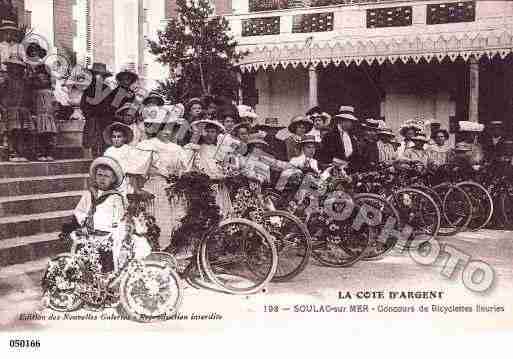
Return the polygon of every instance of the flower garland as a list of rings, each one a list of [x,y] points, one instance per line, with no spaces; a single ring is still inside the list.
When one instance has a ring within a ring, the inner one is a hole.
[[[180,248],[190,245],[194,238],[198,239],[202,237],[203,233],[213,226],[217,226],[221,220],[220,209],[216,203],[215,196],[210,178],[205,174],[195,171],[185,173],[180,178],[175,177],[171,179],[171,185],[166,191],[170,205],[178,198],[185,198],[188,205],[188,210],[186,215],[181,220],[180,225],[174,233],[171,244],[165,251],[174,253]]]

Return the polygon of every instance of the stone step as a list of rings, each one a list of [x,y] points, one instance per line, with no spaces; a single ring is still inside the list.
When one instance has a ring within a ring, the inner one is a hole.
[[[68,191],[68,192],[41,194],[36,194],[17,196],[0,197],[0,218],[14,216],[36,214],[44,212],[51,212],[69,210],[74,209],[78,203],[84,191]]]
[[[82,147],[74,146],[57,146],[57,147],[54,152],[55,154],[55,158],[58,159],[80,159],[84,158],[84,151]]]
[[[61,192],[85,190],[88,186],[88,174],[77,173],[77,174],[32,177],[10,178],[0,178],[0,194],[3,195],[17,196],[24,195],[48,193],[57,193]]]
[[[0,267],[2,267],[33,261],[46,257],[51,257],[69,250],[71,244],[58,238],[59,232],[52,232],[50,233],[42,233],[31,236],[10,238],[0,241]]]
[[[50,258],[48,257],[44,257],[39,259],[19,264],[17,264],[0,267],[0,298],[4,299],[10,295],[14,295],[17,293],[26,297],[28,291],[35,291],[37,295],[41,295],[41,281]]]
[[[71,222],[72,218],[72,210],[68,210],[66,211],[60,211],[40,213],[34,214],[13,216],[0,218],[0,241],[8,238],[29,236],[41,233],[49,233],[62,230],[62,224]]]
[[[70,159],[66,160],[59,160],[52,162],[25,162],[21,163],[5,162],[0,162],[0,178],[16,178],[31,177],[50,176],[72,174],[83,174],[88,173],[91,160],[85,159]]]

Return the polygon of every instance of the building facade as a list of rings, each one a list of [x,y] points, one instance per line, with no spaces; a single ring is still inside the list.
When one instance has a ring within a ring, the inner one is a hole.
[[[486,121],[499,119],[513,125],[513,54],[513,1],[478,1],[318,0],[240,0],[232,2],[229,20],[240,49],[250,52],[240,63],[242,74],[243,102],[254,106],[261,117],[285,126],[294,115],[304,113],[308,108],[318,104],[335,114],[339,105],[346,104],[354,105],[359,117],[383,118],[396,132],[402,122],[411,118],[440,122],[442,127],[454,129],[457,120]]]

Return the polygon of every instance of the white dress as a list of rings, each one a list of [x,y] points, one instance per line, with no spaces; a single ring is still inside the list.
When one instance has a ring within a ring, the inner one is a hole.
[[[152,138],[140,142],[137,146],[141,153],[147,157],[147,167],[145,173],[148,179],[144,186],[144,189],[155,195],[155,215],[157,223],[161,230],[159,241],[161,248],[167,247],[171,242],[172,235],[174,231],[180,224],[180,220],[185,214],[185,206],[183,200],[177,199],[172,200],[170,205],[165,189],[170,186],[166,179],[170,176],[177,175],[181,175],[185,168],[187,163],[187,155],[183,148],[173,142],[165,143],[156,138]]]

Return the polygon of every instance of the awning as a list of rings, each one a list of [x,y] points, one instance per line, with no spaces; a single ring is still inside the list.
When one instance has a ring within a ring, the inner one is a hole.
[[[428,62],[435,60],[440,62],[446,59],[453,61],[460,59],[466,61],[472,56],[478,59],[484,56],[491,58],[498,55],[503,59],[509,54],[513,52],[513,37],[510,32],[502,30],[495,30],[478,33],[445,33],[428,36],[417,35],[410,37],[370,39],[371,40],[359,39],[313,41],[310,45],[304,42],[290,43],[280,43],[252,45],[239,45],[238,49],[250,52],[238,63],[242,71],[255,71],[259,69],[275,69],[280,65],[283,69],[290,65],[294,68],[300,65],[306,67],[310,65],[326,67],[331,64],[338,66],[342,63],[346,65],[353,63],[359,65],[363,62],[370,64],[375,63],[382,64],[386,61],[393,63],[397,61],[418,63],[422,59]]]

